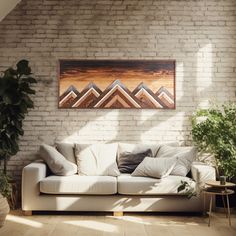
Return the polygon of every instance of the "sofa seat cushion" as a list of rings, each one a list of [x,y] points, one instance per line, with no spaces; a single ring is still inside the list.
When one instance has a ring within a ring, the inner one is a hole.
[[[45,178],[40,181],[40,192],[42,193],[53,194],[84,194],[105,195],[116,194],[117,192],[117,181],[116,177],[108,176],[84,176],[74,175],[72,176],[50,176]]]
[[[177,192],[177,188],[181,185],[181,180],[184,181],[188,181],[191,185],[191,186],[195,188],[195,182],[190,179],[191,178],[180,176],[176,176],[170,175],[164,178],[160,179],[153,178],[147,177],[142,177],[132,176],[128,174],[123,174],[119,176],[118,177],[118,193],[120,194],[133,195],[179,195],[181,194]],[[180,193],[183,194],[183,192]]]

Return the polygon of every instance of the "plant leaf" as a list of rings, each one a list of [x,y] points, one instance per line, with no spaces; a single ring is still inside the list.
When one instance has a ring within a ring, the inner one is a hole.
[[[31,68],[27,65],[29,65],[29,62],[26,60],[22,60],[18,62],[17,65],[17,72],[21,75],[30,75],[31,73]]]
[[[27,78],[22,78],[23,83],[24,82],[31,83],[37,83],[36,79],[35,79],[32,77],[25,77]]]

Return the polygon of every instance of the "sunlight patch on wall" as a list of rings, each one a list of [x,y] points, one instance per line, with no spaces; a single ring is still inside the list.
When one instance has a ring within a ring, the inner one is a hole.
[[[119,132],[119,125],[122,119],[122,115],[120,115],[119,110],[100,111],[98,110],[96,111],[90,111],[91,115],[90,117],[83,126],[79,128],[75,127],[75,132],[68,136],[63,139],[64,142],[70,142],[91,143],[95,143],[101,141],[105,141],[110,142],[108,141],[116,140],[117,136],[117,132]],[[123,119],[127,118],[127,114],[126,116],[124,115]],[[86,137],[86,140],[84,140],[84,137]]]
[[[176,68],[176,85],[175,83],[176,89],[176,97],[177,103],[176,105],[178,109],[178,101],[181,100],[185,92],[186,86],[185,88],[186,82],[185,80],[184,82],[184,66],[183,62],[178,62],[178,61],[177,59]]]
[[[212,101],[211,89],[212,85],[213,74],[212,69],[213,71],[213,58],[212,60],[213,55],[212,48],[212,44],[210,43],[203,46],[205,47],[200,48],[197,54],[197,64],[196,89],[198,101],[198,106],[201,107],[207,107],[209,106],[209,102]]]

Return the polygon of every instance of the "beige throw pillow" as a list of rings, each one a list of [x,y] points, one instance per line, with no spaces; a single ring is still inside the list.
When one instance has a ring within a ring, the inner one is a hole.
[[[39,153],[40,157],[45,161],[52,172],[56,175],[65,176],[70,175],[75,175],[73,174],[77,173],[77,165],[69,161],[53,147],[45,144],[43,144],[40,146]]]
[[[161,178],[165,177],[169,175],[173,169],[177,161],[177,158],[174,157],[170,158],[159,158],[145,157],[145,158],[137,167],[131,175],[134,176],[145,176],[157,178]]]
[[[75,144],[75,155],[77,159],[78,173],[80,175],[101,176],[99,175],[108,176],[116,176],[120,175],[120,173],[117,166],[116,159],[117,147],[117,143],[109,144],[102,144],[98,143],[100,144],[87,145],[81,144]]]
[[[190,171],[192,162],[196,159],[197,152],[197,148],[195,147],[174,147],[163,145],[159,150],[157,154],[157,158],[167,158],[174,157],[178,158],[177,162],[170,174],[172,175],[185,176],[186,176],[189,171]]]

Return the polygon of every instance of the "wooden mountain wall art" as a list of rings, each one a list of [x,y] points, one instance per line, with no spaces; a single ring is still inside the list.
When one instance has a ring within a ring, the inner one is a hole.
[[[173,60],[114,60],[59,60],[59,108],[90,109],[175,109],[175,61]]]

